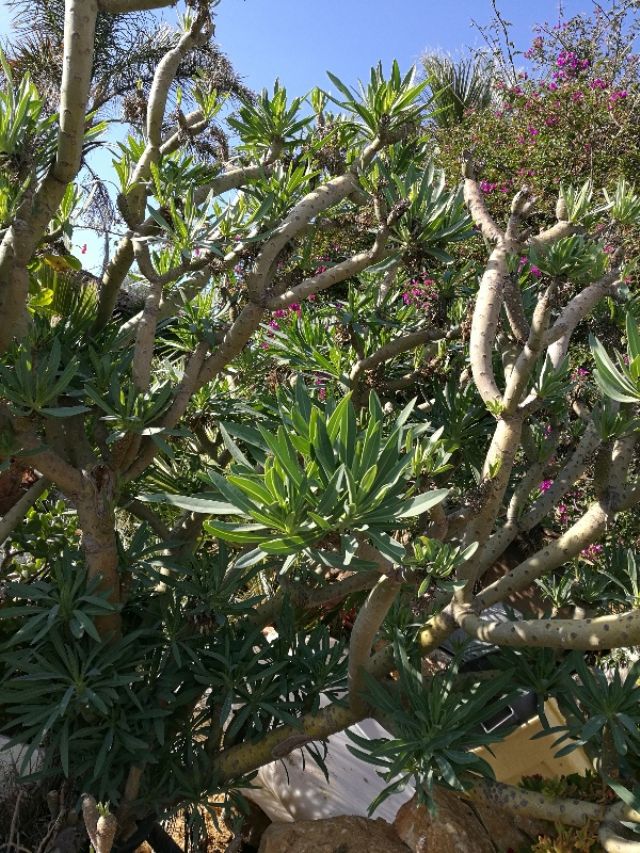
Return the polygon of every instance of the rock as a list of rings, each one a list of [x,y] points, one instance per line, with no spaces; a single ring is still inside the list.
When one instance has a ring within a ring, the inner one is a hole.
[[[398,838],[392,827],[384,821],[352,816],[342,816],[324,820],[304,821],[289,823],[274,823],[263,834],[258,853],[377,853],[408,853],[408,848]]]
[[[529,849],[540,835],[555,836],[556,832],[553,824],[521,815],[515,816],[505,809],[501,809],[484,803],[474,801],[472,805],[499,853],[503,851]]]
[[[538,836],[544,833],[553,833],[553,827],[545,822],[532,820],[521,816],[515,817],[505,810],[459,797],[443,788],[436,788],[433,793],[438,810],[433,814],[424,806],[417,803],[416,797],[400,808],[394,824],[397,833],[413,853],[503,853],[510,850],[529,849]]]
[[[473,853],[495,853],[496,849],[483,825],[469,805],[444,789],[438,789],[433,793],[437,804],[437,811],[432,815],[425,806],[418,803],[415,797],[399,809],[394,824],[397,834],[413,853]]]

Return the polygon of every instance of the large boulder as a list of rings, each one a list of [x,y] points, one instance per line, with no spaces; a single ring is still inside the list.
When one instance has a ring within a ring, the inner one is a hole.
[[[352,816],[342,816],[324,820],[304,821],[272,824],[263,834],[258,853],[377,853],[409,853],[409,848],[401,842],[391,826],[384,821]]]
[[[414,798],[399,809],[394,824],[397,834],[413,853],[473,853],[495,853],[495,847],[482,824],[471,807],[447,791],[436,791],[435,796],[437,809],[432,813]]]
[[[540,834],[550,829],[548,824],[520,817],[516,819],[507,811],[470,802],[442,788],[435,788],[433,792],[436,808],[432,813],[414,798],[400,808],[394,822],[394,827],[398,835],[413,853],[506,853],[511,850],[528,849]]]

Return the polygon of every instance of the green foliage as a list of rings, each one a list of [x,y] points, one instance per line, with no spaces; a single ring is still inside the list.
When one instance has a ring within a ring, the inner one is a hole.
[[[541,250],[534,246],[529,253],[529,261],[539,268],[542,273],[553,278],[566,278],[578,284],[588,284],[601,278],[607,269],[608,263],[607,256],[601,245],[578,234],[574,234],[556,241],[549,246]]]
[[[98,579],[87,581],[86,574],[73,564],[71,552],[66,551],[60,560],[53,564],[48,580],[35,580],[28,583],[9,582],[5,590],[10,599],[25,602],[21,605],[5,607],[0,610],[0,619],[14,620],[26,615],[30,618],[19,627],[8,642],[8,647],[18,644],[36,644],[50,631],[58,631],[70,641],[82,639],[85,632],[99,643],[100,639],[93,622],[94,617],[111,612],[114,608],[98,590]]]
[[[494,69],[490,61],[469,57],[456,61],[447,55],[428,53],[421,60],[426,77],[433,104],[435,108],[433,117],[439,128],[449,128],[461,123],[468,111],[482,110],[490,106],[494,98]]]
[[[415,83],[416,75],[415,67],[402,77],[397,61],[393,61],[390,77],[385,79],[381,64],[371,69],[369,81],[366,87],[361,83],[358,90],[351,89],[332,73],[327,74],[341,96],[325,93],[329,99],[347,113],[354,115],[353,127],[370,139],[391,137],[400,130],[419,123],[424,111],[424,106],[419,99],[427,83]]]
[[[455,668],[426,680],[411,663],[399,637],[394,644],[399,674],[398,686],[384,686],[371,677],[367,678],[367,697],[377,715],[391,728],[393,737],[369,741],[349,731],[349,737],[357,746],[348,748],[356,757],[379,768],[379,773],[388,784],[368,808],[370,814],[390,795],[402,790],[410,782],[414,783],[420,800],[432,806],[431,790],[435,782],[456,790],[464,790],[465,783],[478,775],[493,778],[493,771],[485,759],[470,751],[501,739],[501,734],[485,732],[481,725],[508,704],[509,674],[498,676],[490,682],[479,682],[463,695],[455,689]],[[403,702],[398,701],[397,688],[401,691]]]
[[[386,532],[401,527],[404,519],[423,514],[446,497],[447,490],[438,490],[410,497],[412,489],[407,479],[413,441],[411,431],[403,428],[411,413],[412,405],[407,406],[397,420],[393,432],[386,438],[383,433],[384,417],[378,398],[371,394],[367,416],[360,426],[349,394],[337,404],[323,407],[312,401],[302,383],[298,381],[292,401],[281,412],[284,423],[275,434],[260,426],[256,430],[243,429],[266,453],[262,471],[258,473],[245,457],[225,479],[212,470],[207,473],[208,482],[228,502],[221,510],[228,514],[231,505],[249,523],[235,524],[209,520],[204,524],[209,533],[237,545],[253,545],[257,547],[242,558],[242,565],[249,565],[268,555],[293,556],[304,551],[310,557],[330,565],[336,560],[350,566],[358,547],[358,535],[364,536],[385,555],[395,560],[403,560],[404,548]],[[219,502],[205,500],[180,499],[181,505],[196,511],[214,514],[221,512]],[[344,555],[333,555],[323,543],[334,534],[341,536]],[[176,501],[175,497],[158,494],[146,499]]]
[[[601,669],[588,666],[581,657],[575,656],[575,666],[580,682],[572,684],[572,689],[563,694],[563,705],[571,714],[566,725],[549,728],[549,732],[566,732],[554,742],[556,746],[570,739],[568,744],[560,749],[557,755],[562,756],[588,743],[595,743],[600,754],[604,750],[611,754],[605,760],[616,761],[623,772],[630,773],[630,762],[636,763],[640,738],[640,715],[638,711],[640,663],[633,664],[624,678],[616,669],[609,680]]]
[[[609,205],[612,218],[617,222],[625,226],[638,226],[640,223],[640,197],[635,191],[635,187],[629,184],[627,180],[622,178],[617,184],[614,192],[611,197],[605,192],[605,196]]]
[[[268,149],[275,145],[293,145],[297,140],[296,135],[312,121],[309,117],[297,118],[304,99],[296,97],[288,104],[286,89],[277,80],[271,97],[267,90],[263,90],[255,102],[242,102],[237,114],[228,118],[229,124],[238,134],[244,146],[257,150]]]
[[[455,546],[433,539],[422,537],[413,542],[414,556],[407,563],[425,571],[426,575],[417,590],[417,596],[425,595],[434,580],[439,589],[452,593],[456,588],[456,583],[444,580],[450,577],[454,570],[470,559],[477,550],[477,543],[473,543],[463,549],[459,546]]]
[[[0,364],[0,388],[4,397],[12,404],[13,410],[19,416],[25,416],[32,412],[58,417],[65,417],[87,411],[85,406],[59,406],[55,405],[59,396],[65,392],[78,371],[79,364],[76,358],[61,366],[61,342],[56,338],[53,342],[50,352],[41,362],[22,347],[18,347],[16,353],[11,353],[9,363]]]
[[[444,250],[446,246],[471,237],[471,219],[464,206],[461,186],[452,191],[446,189],[444,172],[430,163],[423,170],[412,164],[401,176],[380,164],[380,172],[386,201],[390,209],[402,199],[409,204],[393,233],[395,243],[401,246],[411,257],[421,260],[431,257],[444,262],[451,262],[452,256]]]
[[[377,66],[358,90],[329,75],[334,90],[291,99],[279,83],[255,98],[245,91],[238,107],[225,93],[242,90],[217,47],[208,43],[180,61],[161,131],[168,144],[150,150],[143,128],[150,69],[136,63],[93,88],[94,102],[123,91],[125,132],[108,140],[117,188],[115,204],[85,157],[102,128],[89,114],[81,170],[20,261],[28,332],[0,358],[0,499],[8,499],[0,599],[0,695],[2,732],[44,754],[37,780],[119,803],[132,766],[145,768],[133,812],[147,820],[250,784],[253,773],[235,773],[234,753],[253,768],[287,751],[272,733],[282,725],[322,734],[324,722],[348,713],[349,655],[362,641],[372,673],[395,652],[393,682],[368,674],[363,698],[391,734],[377,743],[356,739],[354,753],[379,768],[387,785],[379,801],[412,779],[427,802],[435,783],[459,790],[491,769],[473,750],[498,738],[484,724],[518,693],[533,691],[544,723],[544,699],[554,696],[568,715],[563,741],[602,748],[623,774],[637,773],[637,674],[602,681],[597,666],[613,666],[621,650],[586,656],[545,649],[491,650],[489,678],[451,666],[435,676],[420,675],[419,643],[430,651],[455,626],[445,602],[463,594],[475,609],[490,574],[468,584],[489,554],[520,567],[531,557],[544,570],[547,543],[568,530],[594,500],[612,516],[624,482],[597,489],[611,449],[636,431],[640,372],[633,257],[626,257],[617,283],[576,329],[577,343],[559,365],[523,343],[542,293],[548,292],[550,327],[582,287],[600,280],[637,243],[639,202],[632,183],[639,162],[630,93],[596,77],[576,53],[560,85],[547,78],[510,85],[496,79],[498,65],[442,62],[426,81]],[[542,609],[585,608],[612,616],[640,602],[633,517],[609,523],[601,539],[537,580]],[[0,218],[3,229],[51,161],[54,119],[42,119],[49,108],[14,59],[0,98]],[[473,148],[487,204],[500,227],[507,224],[512,194],[525,181],[540,198],[506,260],[510,295],[524,331],[493,303],[488,322],[478,285],[488,260],[457,183],[460,151]],[[518,409],[507,409],[498,394],[485,406],[473,382],[481,367],[469,331],[487,321],[498,388],[520,353],[535,359]],[[78,225],[99,230],[109,256],[111,237],[124,235],[100,279],[72,243]],[[364,636],[375,599],[366,595],[382,570],[399,584],[387,617]],[[17,524],[10,510],[40,472],[53,484]],[[601,441],[595,465],[573,458],[590,418]],[[99,14],[95,73],[105,68],[113,16]],[[575,233],[547,244],[534,236],[551,225],[558,190],[557,219],[572,222]],[[530,524],[553,481],[563,495],[541,523]],[[595,382],[586,371],[588,331],[594,332]],[[628,356],[611,356],[626,316]],[[322,746],[306,744],[306,754],[324,768]],[[177,33],[165,33],[160,54],[177,43]],[[487,648],[463,640],[465,656]],[[141,252],[148,249],[153,272],[147,275]]]
[[[43,103],[28,75],[23,76],[18,86],[15,85],[11,70],[4,53],[0,51],[0,62],[6,81],[0,92],[0,155],[7,157],[15,157],[23,153],[26,147],[32,147],[35,139],[40,149],[34,152],[40,156],[40,166],[44,165],[43,160],[53,153],[52,144],[55,133],[55,117],[43,115]]]
[[[629,313],[626,320],[627,343],[627,355],[625,359],[621,354],[617,354],[618,366],[613,362],[602,343],[595,337],[590,338],[591,350],[596,366],[594,373],[595,379],[603,393],[613,400],[623,403],[634,403],[640,400],[640,333],[633,315]]]

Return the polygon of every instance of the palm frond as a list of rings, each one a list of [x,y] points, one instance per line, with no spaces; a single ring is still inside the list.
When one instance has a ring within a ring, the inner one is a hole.
[[[493,82],[494,78],[494,70],[491,61],[484,58],[471,57],[455,60],[447,54],[430,53],[423,56],[422,61],[424,71],[429,82],[428,87],[433,105],[435,109],[434,119],[440,127],[450,127],[460,123],[467,111],[485,109],[492,103],[494,96]]]

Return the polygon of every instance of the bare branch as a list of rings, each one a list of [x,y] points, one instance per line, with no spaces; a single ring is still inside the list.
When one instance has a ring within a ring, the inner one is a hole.
[[[332,179],[313,190],[294,206],[282,222],[265,242],[259,254],[250,277],[246,283],[251,291],[251,279],[257,280],[258,284],[265,283],[272,265],[284,247],[313,219],[321,212],[333,206],[347,197],[357,185],[357,181],[353,174],[348,173]]]
[[[543,249],[564,237],[584,231],[581,227],[567,221],[559,221],[548,229],[541,231],[535,236],[531,237],[528,241],[528,244],[538,249]]]
[[[565,307],[549,331],[549,336],[560,335],[549,347],[548,353],[554,368],[558,367],[567,353],[570,339],[576,327],[593,309],[600,300],[614,290],[619,283],[619,269],[613,269],[598,281],[584,288]]]
[[[39,241],[44,234],[62,199],[68,184],[76,175],[80,166],[85,127],[85,115],[91,79],[97,11],[97,0],[70,0],[65,4],[64,49],[60,104],[60,121],[56,157],[52,168],[36,191],[27,192],[14,220],[5,233],[0,246],[0,343],[0,351],[5,351],[13,337],[23,331],[26,320],[26,302],[28,291],[28,276],[26,268]]]
[[[472,322],[470,341],[470,358],[474,381],[481,396],[485,403],[497,402],[502,396],[497,386],[493,366],[493,349],[502,305],[504,282],[508,275],[507,262],[508,249],[501,240],[491,253],[479,287]]]
[[[525,589],[538,578],[554,570],[579,554],[581,550],[599,539],[605,531],[610,512],[609,505],[605,506],[603,502],[598,501],[590,506],[586,513],[558,538],[548,543],[541,549],[484,590],[478,595],[475,603],[481,610],[503,600],[512,594]]]
[[[503,239],[504,235],[491,216],[486,205],[483,194],[476,179],[471,157],[467,154],[463,157],[464,199],[474,222],[486,239],[493,242],[498,242]]]
[[[41,477],[28,488],[28,489],[10,509],[5,514],[0,521],[0,544],[1,546],[22,520],[28,511],[44,492],[50,484],[47,478]]]
[[[329,287],[353,276],[380,260],[383,256],[389,232],[387,226],[383,225],[379,229],[374,243],[369,250],[357,254],[329,268],[323,272],[308,278],[299,284],[280,295],[271,297],[267,302],[266,307],[271,310],[286,307],[295,301],[300,301]]]
[[[606,812],[606,805],[576,799],[548,797],[543,794],[520,787],[485,779],[479,779],[461,794],[482,802],[491,807],[505,809],[514,814],[556,822],[571,826],[580,827],[603,819]]]
[[[81,473],[66,461],[57,453],[48,447],[29,426],[18,425],[16,431],[21,448],[26,451],[31,451],[33,463],[44,476],[62,489],[70,496],[78,495],[83,490],[83,482]]]
[[[151,528],[161,539],[165,541],[171,539],[171,532],[155,512],[151,509],[150,505],[146,504],[134,499],[125,504],[122,508],[142,521],[148,523]]]
[[[162,284],[152,267],[147,244],[134,240],[134,249],[140,269],[150,282],[150,287],[146,297],[141,319],[137,329],[132,366],[132,375],[134,386],[140,393],[148,389],[151,378],[151,366],[153,357],[160,301],[162,296]]]
[[[253,623],[263,627],[270,624],[276,620],[286,599],[290,600],[293,606],[305,610],[334,607],[346,597],[355,593],[370,589],[380,580],[380,573],[376,570],[356,572],[347,577],[316,590],[298,584],[281,588],[270,598],[256,607],[249,618]]]
[[[453,603],[453,614],[460,627],[477,640],[501,646],[516,647],[542,647],[584,650],[606,649],[633,646],[640,644],[640,609],[588,619],[541,619],[500,622],[480,618],[469,606]]]
[[[370,355],[357,361],[351,370],[350,379],[352,383],[356,382],[360,375],[364,372],[373,369],[384,362],[392,359],[396,356],[430,342],[453,337],[452,332],[459,332],[457,328],[449,332],[439,329],[423,329],[395,338]]]
[[[348,667],[348,691],[350,707],[357,713],[364,715],[367,709],[367,704],[362,695],[365,684],[365,676],[366,666],[370,658],[372,645],[384,620],[396,597],[401,585],[400,580],[387,572],[393,572],[393,566],[376,550],[365,544],[360,546],[359,553],[366,559],[372,559],[379,565],[382,575],[359,611],[352,629],[349,646]]]

